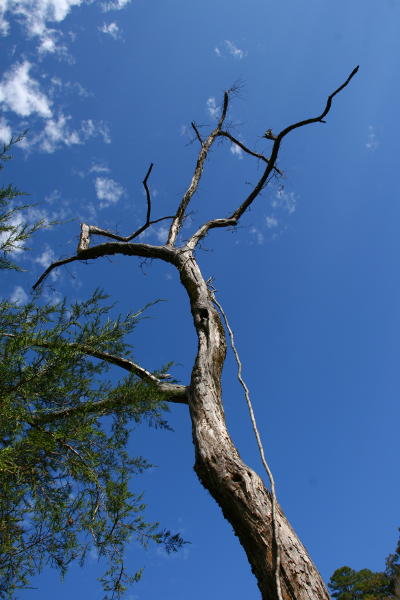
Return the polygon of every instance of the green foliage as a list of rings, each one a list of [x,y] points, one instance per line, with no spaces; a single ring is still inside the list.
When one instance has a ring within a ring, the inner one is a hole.
[[[161,395],[153,385],[146,384],[131,374],[116,382],[107,374],[110,364],[95,357],[100,352],[129,358],[130,350],[123,337],[131,333],[138,321],[140,313],[113,320],[109,317],[110,308],[105,304],[106,296],[97,290],[87,301],[68,305],[64,302],[41,307],[35,300],[21,307],[4,300],[0,304],[0,597],[11,599],[17,590],[27,586],[31,577],[48,565],[64,574],[71,562],[77,560],[83,565],[88,552],[94,548],[100,558],[106,558],[108,568],[101,581],[108,597],[119,597],[129,584],[140,577],[140,572],[129,574],[124,565],[124,549],[131,539],[139,540],[145,547],[150,541],[165,545],[166,551],[175,551],[184,543],[180,536],[160,529],[158,524],[145,522],[143,497],[131,491],[130,480],[150,466],[143,457],[131,458],[126,451],[132,425],[146,421],[152,426],[169,427],[163,417],[166,406]],[[0,229],[3,257],[0,267],[13,268],[7,257],[13,247],[33,231],[13,224],[13,210],[7,210],[6,203],[19,194],[10,186],[0,192]],[[0,159],[5,160],[6,147]]]
[[[9,184],[0,188],[0,268],[5,269],[22,270],[17,264],[9,259],[9,254],[26,250],[25,243],[30,236],[45,224],[41,221],[34,223],[27,223],[24,217],[24,212],[28,205],[20,204],[14,206],[14,202],[17,198],[27,195],[17,189],[13,185]],[[0,152],[0,170],[4,168],[4,163],[11,159],[9,151],[12,146],[23,139],[24,133],[16,138],[12,138],[8,144],[4,144]]]
[[[386,560],[386,569],[382,572],[374,572],[368,569],[364,569],[356,571],[347,566],[337,569],[332,576],[328,585],[332,593],[332,597],[341,600],[395,600],[399,598],[400,594],[400,539],[395,553],[390,555]]]

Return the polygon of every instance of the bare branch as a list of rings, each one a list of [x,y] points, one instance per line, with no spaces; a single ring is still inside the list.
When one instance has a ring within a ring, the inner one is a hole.
[[[210,229],[226,227],[233,226],[237,225],[237,219],[233,218],[221,218],[219,219],[215,219],[208,222],[201,226],[192,236],[187,243],[186,246],[188,249],[193,250],[202,238],[204,238]]]
[[[192,127],[201,146],[203,145],[203,141],[201,137],[197,127],[194,121],[192,121],[191,124]]]
[[[144,179],[142,183],[145,189],[146,196],[147,202],[147,207],[146,224],[150,224],[151,206],[151,197],[147,182],[150,175],[153,167],[153,163],[151,163]]]
[[[272,132],[268,132],[268,136],[270,139],[274,139],[274,143],[269,162],[261,178],[253,190],[246,199],[231,216],[231,218],[239,219],[263,189],[274,167],[277,160],[282,140],[289,133],[295,129],[312,123],[323,122],[324,117],[327,115],[331,107],[333,97],[346,87],[357,72],[360,66],[357,66],[342,85],[333,92],[328,98],[324,111],[317,117],[300,121],[289,126],[284,129],[275,137]]]
[[[187,390],[186,386],[167,382],[160,380],[166,377],[166,375],[160,378],[157,377],[147,370],[129,359],[114,355],[104,351],[96,350],[87,345],[78,343],[62,341],[62,346],[76,350],[84,354],[101,360],[117,366],[129,372],[134,374],[144,381],[155,385],[160,392],[170,395],[165,401],[176,403],[187,404]],[[39,341],[34,341],[29,345],[49,349],[59,347],[59,344],[49,342]],[[106,406],[111,401],[107,399],[92,405],[97,407]],[[57,413],[50,413],[48,416],[58,414],[66,416],[69,409],[63,409],[63,411],[57,411]],[[0,336],[4,337],[15,338],[14,334],[0,332]],[[81,410],[84,411],[84,405],[82,405]],[[90,412],[97,412],[94,408]]]
[[[189,203],[194,194],[197,190],[202,174],[205,160],[212,145],[220,132],[227,113],[229,101],[229,92],[225,92],[224,95],[223,107],[220,118],[216,127],[202,144],[198,157],[193,177],[189,186],[182,199],[170,228],[167,244],[169,246],[173,246],[175,242],[180,229],[182,225],[186,210]]]
[[[266,163],[269,163],[269,159],[264,156],[263,154],[257,153],[251,150],[244,145],[241,141],[237,139],[228,132],[226,131],[220,131],[219,135],[227,138],[233,143],[241,148],[245,152],[252,156],[256,157]],[[280,175],[282,176],[283,174],[281,170],[274,166],[274,170]]]
[[[148,244],[111,242],[108,242],[89,248],[78,249],[77,255],[63,260],[54,262],[47,268],[34,285],[33,289],[37,288],[49,274],[54,269],[64,264],[74,261],[84,261],[110,255],[121,254],[129,256],[139,256],[145,258],[158,258],[170,263],[174,263],[176,259],[176,250],[165,246],[156,246]]]
[[[261,192],[267,183],[272,172],[275,171],[281,174],[281,171],[276,167],[276,163],[283,138],[294,129],[316,122],[324,122],[324,118],[328,113],[331,107],[334,96],[346,87],[359,69],[358,65],[352,72],[344,83],[329,96],[324,111],[317,117],[300,121],[287,127],[276,136],[269,129],[264,136],[268,139],[274,140],[272,151],[269,159],[260,154],[251,151],[227,132],[221,130],[215,135],[226,137],[250,154],[266,162],[266,167],[261,177],[251,192],[240,206],[227,218],[214,219],[202,225],[194,235],[190,239],[187,246],[192,251],[200,240],[207,234],[210,229],[221,227],[235,226],[243,214],[249,207]]]
[[[334,96],[338,94],[341,91],[350,83],[351,79],[355,76],[359,69],[359,64],[353,70],[345,82],[340,86],[328,97],[326,105],[324,110],[319,116],[301,121],[294,124],[290,125],[279,133],[276,141],[279,142],[289,133],[293,130],[300,127],[313,123],[320,122],[324,123],[324,119],[330,110]]]
[[[146,195],[147,205],[146,221],[141,227],[128,236],[122,236],[107,230],[94,226],[90,226],[86,224],[81,224],[81,232],[78,247],[78,252],[89,248],[90,242],[90,235],[99,235],[113,239],[122,242],[128,242],[137,237],[152,225],[167,219],[173,219],[175,216],[167,216],[152,220],[150,219],[151,213],[151,194],[147,183],[154,165],[155,164],[151,163],[144,179],[142,183],[144,187]]]

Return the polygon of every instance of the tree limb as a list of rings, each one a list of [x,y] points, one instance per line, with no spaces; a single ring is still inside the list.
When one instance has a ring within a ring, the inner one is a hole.
[[[257,153],[253,151],[248,148],[239,140],[233,137],[229,132],[225,131],[220,131],[219,135],[227,138],[233,143],[239,147],[245,152],[261,160],[266,163],[269,163],[269,159],[264,156],[263,154]],[[274,169],[281,177],[284,173],[274,165]]]
[[[173,219],[175,216],[166,216],[153,220],[150,219],[151,215],[151,196],[148,184],[148,180],[152,171],[154,164],[151,163],[143,181],[142,182],[145,190],[147,205],[146,221],[141,227],[128,236],[122,236],[96,226],[89,226],[85,224],[81,224],[81,233],[78,248],[80,250],[86,249],[89,247],[90,239],[90,234],[95,235],[99,235],[113,239],[122,242],[128,242],[137,237],[152,225],[167,219]]]
[[[88,239],[88,233],[90,228],[86,225],[82,224],[82,229],[87,237],[81,234],[81,239],[77,254],[75,256],[59,261],[53,263],[46,269],[33,286],[33,290],[37,288],[49,274],[54,269],[64,264],[74,261],[85,261],[91,259],[118,254],[122,254],[128,256],[139,256],[145,258],[158,258],[170,263],[174,263],[176,259],[176,250],[165,246],[157,246],[149,244],[131,243],[107,242],[90,248],[84,246]]]
[[[217,125],[204,142],[201,142],[201,148],[198,157],[193,177],[190,184],[181,201],[176,214],[170,228],[167,243],[168,246],[174,246],[177,236],[182,225],[186,210],[189,203],[194,194],[197,190],[202,174],[205,160],[212,145],[220,132],[227,113],[229,101],[229,92],[225,92],[224,95],[223,107],[220,118]]]
[[[273,170],[277,170],[276,163],[283,138],[295,129],[314,123],[320,122],[325,123],[324,118],[330,110],[334,96],[345,88],[358,71],[359,67],[358,65],[351,73],[344,83],[328,96],[327,102],[324,110],[319,116],[303,120],[290,125],[284,129],[276,136],[269,129],[266,133],[265,137],[274,141],[270,158],[266,159],[267,165],[261,177],[251,192],[244,201],[228,218],[222,219],[213,219],[201,226],[195,234],[190,239],[188,245],[192,251],[197,244],[208,232],[211,228],[232,226],[236,225],[239,220],[244,213],[250,206],[264,188]],[[244,145],[240,145],[241,143],[228,134],[226,136],[241,147],[246,151]],[[218,135],[225,135],[225,133],[220,131]],[[261,158],[262,154],[257,157]]]
[[[161,380],[150,372],[129,359],[114,355],[104,351],[96,350],[85,344],[61,341],[61,345],[78,351],[82,353],[104,361],[117,366],[129,372],[134,374],[144,381],[153,384],[161,392],[170,396],[165,400],[173,403],[188,404],[187,387],[182,385],[166,382]],[[30,346],[34,346],[50,349],[60,346],[59,344],[37,340],[31,342]],[[44,416],[51,418],[59,418],[55,415],[63,416],[67,415],[69,409],[64,409]],[[104,407],[112,402],[108,399],[92,405],[97,409],[91,409],[92,413],[97,411],[99,407]],[[0,336],[14,338],[14,334],[0,332]],[[88,409],[83,405],[78,408],[83,412]],[[114,404],[116,399],[113,399]]]

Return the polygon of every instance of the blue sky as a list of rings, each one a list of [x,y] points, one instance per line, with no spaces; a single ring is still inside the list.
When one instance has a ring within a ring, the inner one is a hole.
[[[146,213],[141,182],[151,161],[156,163],[150,180],[155,218],[172,213],[190,180],[196,158],[189,122],[212,128],[225,89],[238,82],[241,89],[230,105],[231,132],[254,149],[267,153],[269,142],[261,137],[268,127],[277,132],[288,124],[321,113],[327,97],[359,63],[360,73],[336,99],[326,123],[295,131],[283,144],[279,165],[285,177],[265,191],[234,232],[214,230],[205,241],[198,257],[205,276],[214,276],[219,298],[232,323],[269,461],[275,475],[278,499],[326,580],[339,565],[381,570],[385,556],[394,548],[399,522],[398,442],[400,329],[399,138],[398,128],[400,40],[400,3],[396,0],[306,0],[263,1],[188,0],[4,0],[0,9],[2,72],[0,76],[0,142],[25,129],[30,129],[3,177],[28,193],[36,205],[28,217],[60,218],[66,223],[34,237],[31,254],[16,254],[27,274],[6,276],[2,288],[4,295],[25,302],[35,279],[52,260],[74,254],[81,221],[127,234],[141,225]],[[143,579],[127,597],[133,599],[255,598],[259,596],[244,554],[219,510],[194,477],[190,426],[186,406],[171,406],[170,418],[175,433],[135,430],[130,447],[158,466],[134,482],[135,489],[144,489],[149,516],[182,533],[192,544],[171,558],[153,548],[145,553],[134,545],[128,551],[133,568],[146,567]],[[43,288],[43,299],[50,302],[63,296],[84,299],[99,285],[114,297],[119,311],[134,310],[159,297],[166,301],[152,308],[133,338],[136,360],[150,370],[174,360],[173,374],[187,383],[196,346],[187,300],[171,266],[122,258],[61,269]],[[213,151],[183,236],[210,217],[226,216],[242,199],[260,167],[227,142]],[[44,572],[20,598],[70,598],[72,592],[90,600],[102,597],[95,578],[100,573],[94,556],[84,571],[74,567],[62,584],[54,573]],[[224,400],[229,427],[244,459],[261,471],[241,390],[236,383],[232,357],[228,357],[224,378]],[[164,243],[166,233],[161,223],[146,236],[147,241]]]

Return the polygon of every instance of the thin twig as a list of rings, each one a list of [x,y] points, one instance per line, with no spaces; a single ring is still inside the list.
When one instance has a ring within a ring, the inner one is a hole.
[[[256,157],[266,163],[269,163],[269,159],[264,156],[263,154],[254,152],[244,145],[241,141],[237,139],[228,132],[226,131],[220,131],[219,135],[227,138],[233,143],[239,147],[245,152],[252,156]],[[283,172],[274,165],[274,170],[281,176],[283,176]]]
[[[238,369],[237,377],[244,391],[254,434],[256,439],[262,463],[269,479],[271,487],[271,514],[273,538],[275,549],[275,581],[278,600],[283,600],[282,595],[280,577],[280,550],[277,517],[277,500],[275,486],[275,481],[271,470],[266,460],[263,446],[257,425],[255,416],[250,396],[249,390],[242,376],[242,364],[237,350],[235,344],[233,332],[226,315],[221,305],[216,298],[212,290],[212,300],[219,310],[222,316],[229,333],[231,345],[236,361]]]
[[[203,145],[203,141],[201,137],[197,127],[194,121],[192,121],[191,124],[192,127],[201,146]]]
[[[146,224],[150,223],[151,207],[151,197],[147,182],[150,175],[153,167],[154,165],[155,164],[151,163],[144,179],[142,183],[145,189],[146,196],[147,202],[147,207]]]

